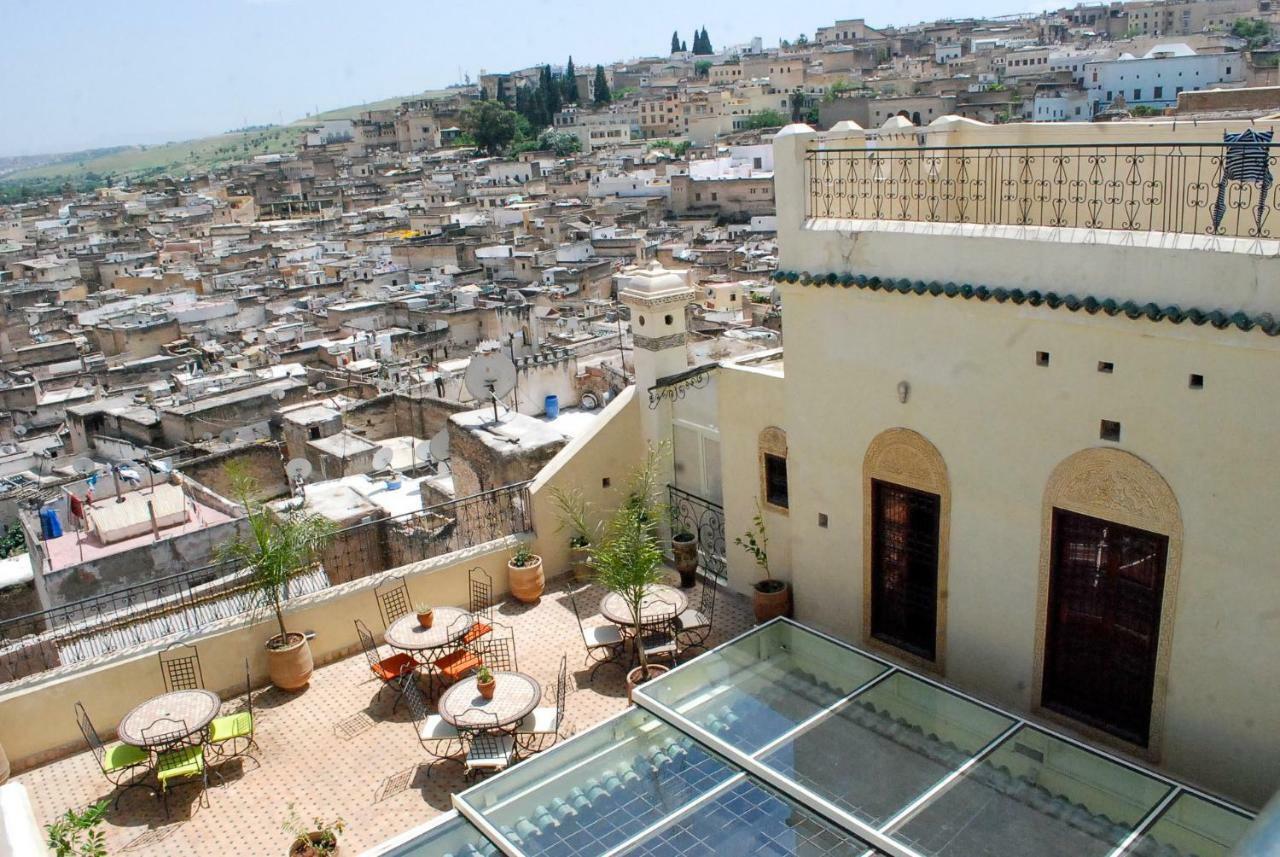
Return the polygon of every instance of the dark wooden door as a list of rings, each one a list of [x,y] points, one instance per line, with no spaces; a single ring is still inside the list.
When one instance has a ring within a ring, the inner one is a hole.
[[[1162,535],[1055,508],[1042,705],[1145,747],[1148,743],[1168,539]]]
[[[872,553],[871,636],[932,662],[936,656],[940,499],[937,495],[878,480],[872,480]]]

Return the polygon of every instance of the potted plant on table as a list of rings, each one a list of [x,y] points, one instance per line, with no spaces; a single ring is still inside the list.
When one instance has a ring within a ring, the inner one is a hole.
[[[488,667],[481,666],[477,674],[477,687],[478,691],[483,698],[487,700],[492,700],[496,685],[496,679],[492,674]]]
[[[541,557],[533,554],[528,545],[522,542],[508,563],[508,584],[512,595],[521,602],[531,604],[537,602],[544,590],[545,586]]]
[[[417,620],[422,628],[429,629],[432,627],[434,618],[433,608],[431,604],[427,603],[417,603],[415,606],[415,612]]]
[[[290,857],[332,857],[339,853],[338,839],[345,829],[345,822],[339,817],[327,823],[320,817],[313,818],[311,829],[304,825],[294,808],[294,804],[288,804],[289,814],[282,826],[285,832],[293,836],[293,841],[288,852]]]
[[[232,474],[232,487],[246,510],[250,534],[221,547],[216,553],[220,560],[241,562],[252,575],[252,583],[257,592],[260,606],[269,606],[274,613],[279,632],[265,642],[269,676],[276,687],[288,691],[300,690],[308,684],[314,665],[307,635],[288,630],[284,622],[282,605],[293,577],[314,565],[319,554],[332,537],[335,528],[327,518],[295,510],[278,515],[256,498],[256,482],[240,471]]]
[[[570,533],[569,546],[571,566],[576,583],[586,583],[590,578],[591,573],[590,558],[590,549],[593,539],[598,533],[590,527],[587,521],[589,510],[589,505],[577,487],[567,490],[557,487],[552,489],[551,495],[558,509],[560,520],[558,532],[567,529]]]
[[[651,588],[663,582],[662,553],[654,524],[657,505],[652,488],[653,454],[633,478],[631,495],[621,504],[607,523],[603,537],[592,555],[592,564],[598,584],[621,597],[633,619],[633,637],[638,640],[642,632],[642,611],[644,600]],[[635,686],[668,670],[666,666],[649,664],[642,646],[637,646],[639,666],[627,673],[628,701]]]
[[[790,615],[792,607],[790,586],[787,582],[773,579],[770,572],[767,550],[768,546],[767,529],[757,500],[755,516],[753,518],[752,528],[739,537],[735,538],[735,543],[752,556],[755,562],[764,574],[764,579],[754,584],[753,610],[757,623],[762,623],[779,616]]]

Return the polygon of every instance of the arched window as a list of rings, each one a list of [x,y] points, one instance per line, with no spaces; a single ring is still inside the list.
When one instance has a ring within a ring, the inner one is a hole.
[[[785,430],[771,426],[762,430],[759,436],[759,463],[761,486],[760,495],[767,509],[784,514],[789,513],[789,489],[787,465],[787,440]]]
[[[1153,759],[1158,758],[1182,541],[1181,511],[1171,488],[1149,464],[1128,452],[1113,448],[1094,448],[1078,452],[1061,462],[1050,476],[1043,500],[1033,701],[1046,713],[1063,716],[1103,737],[1117,738]]]
[[[880,434],[870,443],[863,464],[864,549],[863,638],[869,645],[889,648],[896,655],[928,669],[942,671],[944,661],[950,498],[947,467],[936,447],[917,432],[896,427]]]

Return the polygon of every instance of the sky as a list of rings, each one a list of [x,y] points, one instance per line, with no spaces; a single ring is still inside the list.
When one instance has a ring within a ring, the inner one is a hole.
[[[900,25],[944,17],[1009,14],[1027,9],[1017,0],[900,0],[893,3],[755,0],[679,2],[672,0],[541,0],[470,2],[363,0],[0,0],[5,37],[0,48],[0,157],[189,139],[249,125],[286,123],[315,112],[448,86],[467,74],[504,71],[545,62],[562,64],[570,54],[578,67],[667,53],[673,28],[690,44],[694,28],[706,27],[715,48],[761,36],[768,47],[842,18],[865,17],[871,26]]]

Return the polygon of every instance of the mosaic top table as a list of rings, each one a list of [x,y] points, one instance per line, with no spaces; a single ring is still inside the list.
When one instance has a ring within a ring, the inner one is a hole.
[[[680,589],[665,585],[656,585],[649,588],[642,602],[641,613],[641,621],[657,619],[662,611],[669,612],[673,610],[678,617],[688,606],[687,596]],[[633,626],[635,621],[629,606],[621,595],[615,592],[609,592],[600,601],[600,612],[607,619],[615,624],[628,627]]]
[[[534,710],[542,699],[542,689],[536,678],[520,672],[494,671],[495,689],[492,700],[485,700],[479,693],[475,675],[464,679],[447,689],[438,702],[438,712],[446,722],[461,728],[500,728],[514,725]]]
[[[394,649],[410,652],[419,652],[444,647],[461,638],[470,628],[472,623],[462,619],[471,615],[467,611],[456,607],[434,607],[433,612],[434,616],[431,628],[424,628],[418,621],[415,613],[410,613],[397,619],[385,632],[385,642]]]
[[[210,724],[220,711],[221,701],[217,694],[203,689],[170,692],[154,697],[137,706],[124,716],[117,729],[118,738],[126,744],[146,748],[165,742],[156,742],[156,736],[144,736],[143,731],[161,719],[181,721],[185,726],[187,736],[201,731]],[[171,740],[176,727],[166,723],[162,727],[168,731],[167,738]]]

